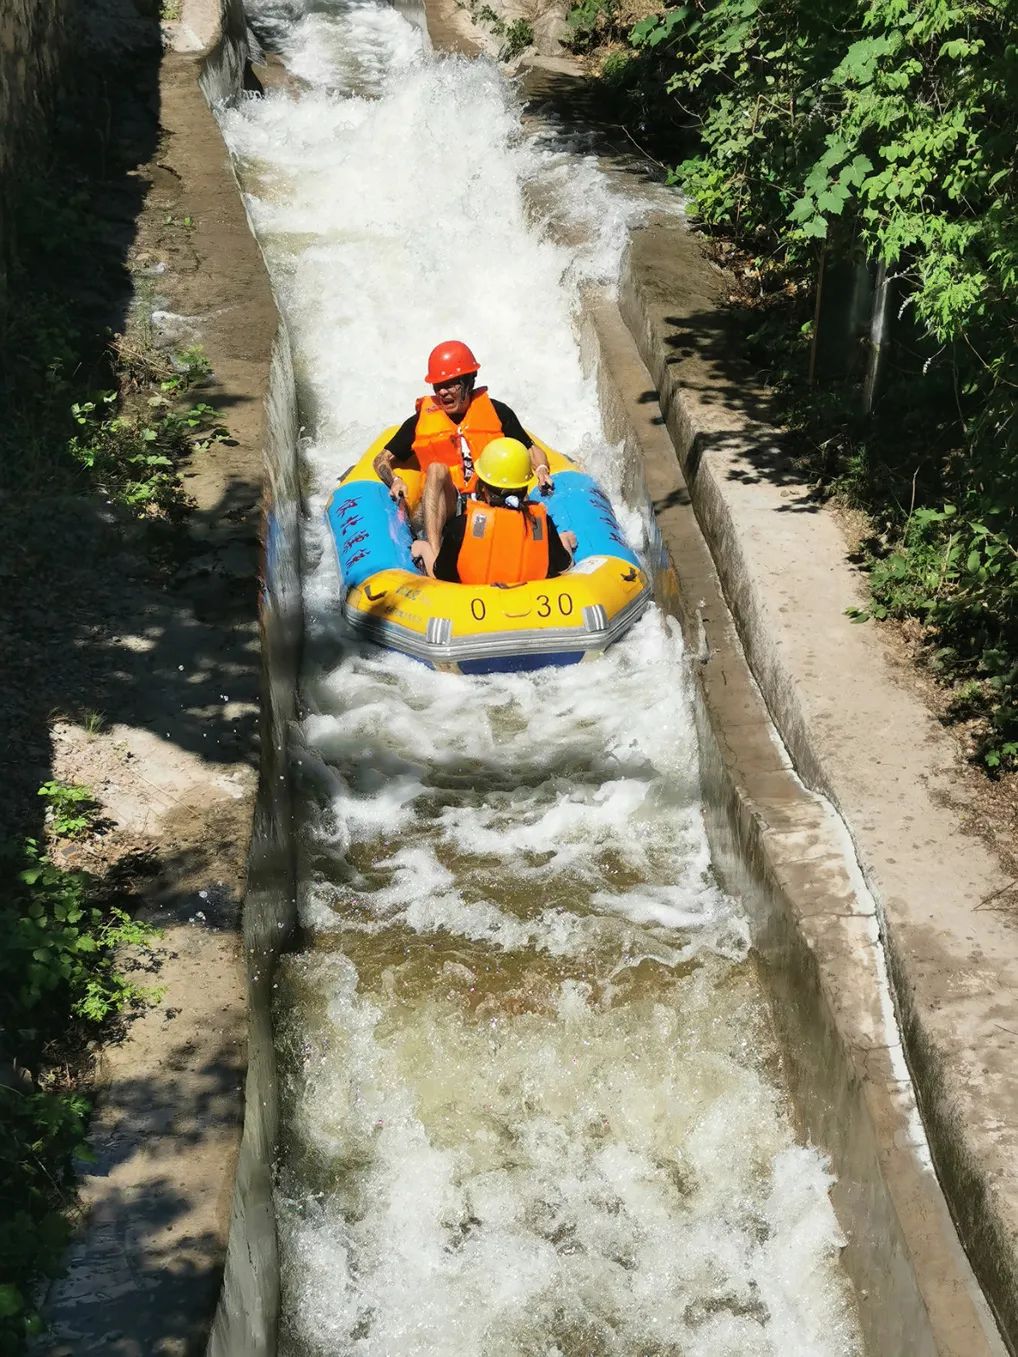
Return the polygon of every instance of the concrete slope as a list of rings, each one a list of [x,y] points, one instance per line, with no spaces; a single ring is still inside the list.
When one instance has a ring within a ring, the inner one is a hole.
[[[258,1030],[247,1031],[252,898],[265,890],[267,850],[276,822],[286,823],[285,784],[273,750],[283,737],[273,724],[279,705],[260,682],[278,627],[270,607],[277,566],[266,561],[265,538],[274,532],[276,558],[281,557],[280,494],[265,470],[274,412],[265,405],[279,321],[258,249],[251,236],[223,142],[198,82],[204,42],[220,37],[221,9],[218,3],[184,7],[195,22],[181,51],[164,50],[158,71],[160,151],[135,229],[134,263],[140,247],[154,240],[146,259],[159,254],[159,297],[194,327],[215,378],[197,397],[219,407],[231,439],[191,458],[183,474],[195,510],[187,521],[185,558],[163,603],[167,620],[161,668],[180,672],[179,687],[167,686],[153,662],[144,723],[119,714],[110,739],[126,753],[105,772],[106,799],[118,822],[142,830],[153,847],[154,872],[145,910],[164,930],[159,977],[165,1000],[132,1023],[124,1041],[104,1051],[97,1108],[89,1137],[96,1161],[84,1170],[81,1187],[82,1220],[44,1307],[48,1328],[33,1350],[57,1357],[174,1357],[204,1351],[222,1281],[241,1138],[245,1073],[260,1051]],[[185,264],[166,263],[158,242],[186,213]],[[186,749],[175,735],[187,719],[208,733],[207,745]],[[276,659],[273,678],[292,703],[292,667]],[[226,741],[232,721],[251,733],[235,753]],[[203,707],[210,684],[223,716]],[[273,947],[286,937],[272,922]]]
[[[895,668],[877,629],[851,623],[844,611],[861,600],[861,586],[835,519],[810,499],[808,488],[792,473],[726,325],[719,274],[705,258],[699,241],[677,221],[653,223],[634,235],[623,290],[622,309],[649,370],[745,648],[771,714],[805,783],[833,800],[846,820],[868,885],[877,900],[904,1040],[939,1175],[966,1249],[1011,1345],[1018,1341],[1018,1084],[1012,1055],[1018,1024],[1018,932],[1004,902],[1011,883],[991,849],[960,825],[961,794],[955,745]]]

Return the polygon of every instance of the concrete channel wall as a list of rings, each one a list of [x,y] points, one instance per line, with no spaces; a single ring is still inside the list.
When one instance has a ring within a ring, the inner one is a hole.
[[[1011,873],[977,832],[965,828],[967,796],[957,771],[959,752],[887,653],[878,631],[850,623],[845,608],[863,601],[836,518],[818,506],[790,463],[729,329],[718,272],[711,269],[696,238],[678,222],[656,222],[633,235],[620,301],[686,479],[687,489],[764,701],[801,778],[843,816],[847,845],[876,904],[872,925],[900,1034],[893,1066],[877,1041],[848,1048],[881,1148],[883,1165],[939,1342],[951,1342],[957,1297],[973,1292],[968,1268],[922,1281],[931,1248],[947,1236],[929,1229],[930,1192],[915,1196],[887,1112],[897,1087],[917,1099],[937,1176],[962,1242],[1004,1337],[982,1321],[987,1343],[1014,1351],[1018,1345],[1018,1170],[1014,1150],[1018,1100],[1013,1064],[1013,1035],[1018,1026],[1018,953],[1006,899],[1014,885]],[[836,1017],[844,1009],[840,965],[833,964],[826,987]],[[823,884],[805,861],[796,872],[806,901]],[[857,955],[841,922],[826,940],[850,959]],[[984,1351],[969,1338],[949,1351]],[[800,932],[809,946],[816,926],[804,920]]]
[[[585,312],[586,353],[596,368],[607,433],[626,444],[634,465],[642,470],[660,534],[660,603],[681,620],[695,679],[706,819],[716,865],[725,883],[746,903],[766,975],[801,1133],[828,1153],[838,1179],[832,1198],[847,1241],[842,1259],[855,1288],[867,1350],[876,1357],[973,1357],[1006,1351],[960,1244],[933,1169],[897,1029],[874,902],[860,873],[843,822],[828,800],[804,787],[772,723],[750,670],[658,403],[647,398],[656,388],[614,303],[590,299]]]
[[[630,449],[634,503],[645,479],[660,531],[660,602],[681,618],[696,679],[708,822],[719,870],[751,909],[757,945],[770,985],[802,1132],[829,1153],[838,1181],[833,1200],[846,1235],[845,1264],[855,1284],[868,1350],[878,1357],[981,1357],[1006,1351],[961,1247],[933,1170],[899,1038],[883,954],[878,911],[859,870],[843,821],[825,796],[804,786],[778,736],[745,656],[685,482],[653,380],[632,336],[641,322],[632,286],[625,294],[630,331],[613,303],[593,294],[586,300],[582,330],[586,357],[597,373],[607,430]],[[281,331],[272,367],[268,467],[273,489],[266,557],[265,670],[272,736],[266,745],[245,929],[251,972],[251,1028],[246,1117],[223,1292],[208,1350],[215,1357],[258,1357],[275,1352],[280,1292],[270,1174],[277,1116],[270,1006],[272,968],[293,924],[293,889],[285,760],[287,720],[293,708],[299,638],[299,579],[296,572],[298,493],[294,460],[295,406],[286,335]],[[226,0],[221,34],[205,62],[202,86],[213,103],[237,95],[248,59],[240,0]],[[441,23],[428,20],[435,46],[449,45]]]
[[[77,15],[75,0],[5,0],[0,7],[0,317],[4,306],[8,254],[15,246],[7,227],[8,196],[16,183],[24,161],[33,144],[46,130],[52,101],[61,81]]]
[[[264,552],[261,606],[262,656],[262,759],[243,923],[249,987],[249,1029],[243,1136],[238,1159],[222,1291],[207,1349],[209,1357],[268,1357],[276,1352],[279,1311],[279,1267],[271,1175],[279,1121],[272,1019],[273,976],[278,957],[291,940],[296,920],[296,887],[288,739],[295,708],[303,620],[299,561],[301,500],[297,456],[298,432],[296,397],[289,338],[281,317],[269,371],[266,407]],[[235,99],[249,82],[248,30],[241,0],[220,0],[219,12],[195,11],[193,28],[211,35],[211,45],[201,63],[201,88],[212,108]]]
[[[289,724],[293,717],[301,632],[299,556],[300,493],[296,473],[297,430],[293,375],[287,338],[282,326],[273,353],[268,398],[267,490],[265,576],[262,603],[263,675],[263,753],[243,923],[249,987],[248,1057],[243,1134],[237,1163],[233,1205],[222,1292],[207,1350],[212,1357],[258,1357],[275,1352],[279,1305],[279,1269],[272,1190],[272,1170],[278,1123],[276,1072],[272,1022],[273,974],[279,956],[291,940],[294,926],[296,891],[288,751]]]

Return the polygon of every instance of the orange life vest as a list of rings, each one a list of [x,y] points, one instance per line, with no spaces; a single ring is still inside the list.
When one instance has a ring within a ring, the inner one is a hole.
[[[463,584],[479,585],[499,583],[512,585],[546,578],[549,567],[548,518],[544,505],[530,504],[526,511],[490,505],[473,499],[467,504],[464,536],[457,560],[458,577]]]
[[[412,447],[423,472],[436,461],[449,465],[453,482],[460,492],[473,490],[476,480],[474,464],[488,443],[502,434],[501,421],[484,387],[474,392],[467,412],[457,426],[430,395],[419,398],[417,404],[418,415]]]

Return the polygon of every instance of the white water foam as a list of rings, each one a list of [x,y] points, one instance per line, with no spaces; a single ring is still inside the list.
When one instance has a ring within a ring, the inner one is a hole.
[[[695,736],[680,638],[654,611],[608,656],[579,668],[477,679],[433,673],[404,658],[352,645],[338,620],[338,581],[319,515],[334,479],[384,427],[410,414],[431,345],[452,335],[470,342],[494,391],[552,444],[579,455],[613,494],[622,479],[620,453],[605,442],[592,380],[582,373],[572,325],[580,285],[615,281],[627,223],[641,210],[607,185],[594,160],[525,137],[515,93],[494,64],[433,57],[418,25],[379,3],[268,6],[255,17],[307,89],[244,102],[223,119],[293,338],[306,421],[310,516],[305,542],[308,625],[301,763],[310,784],[300,908],[310,947],[282,965],[277,1023],[284,1091],[284,1148],[278,1186],[284,1281],[283,1351],[292,1354],[596,1357],[600,1355],[846,1357],[859,1351],[821,1156],[796,1144],[779,1087],[777,1057],[751,960],[745,916],[713,879],[700,808]],[[567,250],[527,214],[527,184],[577,243]]]

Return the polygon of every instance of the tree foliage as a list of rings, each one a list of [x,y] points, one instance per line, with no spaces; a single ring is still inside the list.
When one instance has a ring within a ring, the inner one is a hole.
[[[97,899],[95,881],[84,873],[62,870],[30,839],[21,845],[0,845],[0,1059],[0,1297],[0,1357],[15,1357],[42,1325],[36,1309],[38,1276],[58,1274],[73,1201],[73,1160],[91,1157],[85,1141],[90,1104],[74,1087],[65,1068],[83,1042],[92,1040],[110,1018],[156,997],[155,991],[139,986],[118,968],[118,948],[150,949],[155,931],[110,901]],[[43,792],[48,796],[58,784],[48,783]]]
[[[793,331],[808,317],[821,261],[883,261],[900,300],[896,369],[875,418],[862,428],[822,393],[814,393],[809,418],[818,441],[851,447],[838,472],[892,540],[891,560],[875,560],[873,615],[918,615],[929,630],[944,675],[979,685],[987,718],[984,753],[991,768],[1018,762],[1018,426],[1014,413],[1018,382],[1018,187],[1013,110],[1018,104],[1018,25],[1011,0],[688,0],[639,21],[628,36],[643,69],[665,72],[666,101],[643,129],[648,136],[680,112],[692,142],[670,177],[690,198],[703,225],[728,234],[755,257],[762,287],[797,292],[803,300]]]

